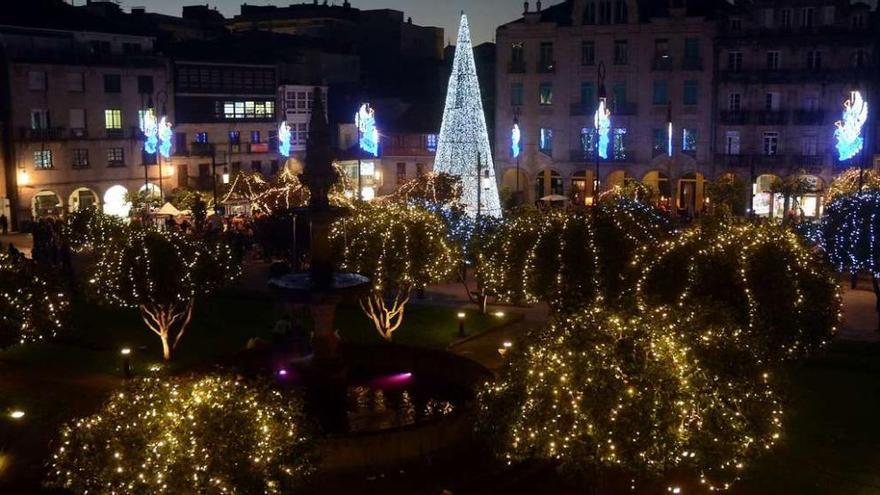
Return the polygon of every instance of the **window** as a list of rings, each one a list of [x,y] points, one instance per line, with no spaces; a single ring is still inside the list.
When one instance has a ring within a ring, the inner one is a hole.
[[[595,101],[594,86],[592,82],[582,82],[580,85],[580,101],[582,105],[591,106]]]
[[[803,27],[813,27],[815,23],[815,9],[812,7],[807,7],[803,9]]]
[[[614,56],[613,60],[615,65],[628,65],[628,42],[625,40],[615,40],[614,45]]]
[[[728,110],[733,112],[737,112],[741,110],[741,94],[733,92],[729,93],[728,100]]]
[[[258,130],[255,130],[251,131],[251,143],[260,143],[261,136],[260,135],[260,131]]]
[[[206,144],[209,142],[208,139],[208,133],[206,132],[197,132],[195,136],[195,142],[197,143]]]
[[[70,92],[84,92],[84,73],[79,72],[67,73],[67,90]]]
[[[244,101],[226,101],[217,103],[217,116],[228,120],[237,119],[243,119],[248,120],[261,119],[268,120],[274,118],[275,108],[275,102],[271,100],[262,100],[258,101],[250,100]],[[301,104],[305,107],[306,100],[301,100]]]
[[[865,25],[865,19],[864,15],[860,14],[857,14],[852,17],[852,27],[855,29],[864,29]]]
[[[104,74],[104,93],[121,93],[121,76],[118,74]]]
[[[612,88],[612,102],[614,111],[622,114],[628,101],[627,90],[627,85],[626,81],[614,81]]]
[[[124,148],[120,147],[113,147],[107,149],[107,155],[108,167],[124,167]]]
[[[616,161],[625,161],[628,157],[628,150],[626,141],[627,129],[625,128],[614,128],[612,131],[613,159]]]
[[[742,19],[738,18],[733,18],[729,20],[729,27],[730,31],[734,32],[738,32],[742,30]]]
[[[71,108],[73,109],[69,109],[69,127],[76,137],[77,131],[81,131],[86,129],[85,109],[75,109]]]
[[[127,42],[122,43],[123,54],[139,54],[142,52],[142,48],[140,44],[136,43]]]
[[[599,4],[598,16],[598,20],[599,24],[611,24],[611,0],[598,0]]]
[[[817,50],[809,50],[807,53],[807,59],[806,64],[808,69],[820,69],[822,64],[821,52]]]
[[[38,150],[33,152],[34,168],[40,170],[47,170],[53,168],[53,159],[51,150]]]
[[[548,105],[552,105],[553,99],[553,87],[552,82],[541,82],[539,88],[539,104],[544,106]]]
[[[520,64],[524,63],[524,46],[522,42],[515,42],[511,44],[511,62],[515,64]]]
[[[739,131],[727,131],[725,137],[725,153],[728,155],[740,155],[740,135]]]
[[[43,92],[47,90],[47,76],[46,72],[42,71],[28,71],[28,89],[32,91],[41,91]]]
[[[522,106],[524,102],[524,87],[522,83],[519,82],[511,84],[511,106]]]
[[[296,139],[296,144],[303,146],[307,145],[308,135],[308,123],[299,123],[297,127],[294,138]]]
[[[47,109],[31,109],[31,129],[36,130],[43,129],[47,129],[49,126],[49,114]]]
[[[428,134],[426,137],[426,146],[428,151],[432,152],[436,152],[437,146],[437,134]]]
[[[780,70],[780,59],[781,55],[779,51],[772,50],[767,52],[766,62],[766,68],[769,70]]]
[[[665,39],[655,39],[655,49],[654,56],[657,58],[669,58],[669,40],[664,38]]]
[[[105,129],[113,129],[120,130],[122,127],[121,109],[105,109]]]
[[[693,156],[696,154],[697,146],[697,139],[698,133],[697,129],[691,128],[682,128],[682,152]]]
[[[694,80],[686,80],[683,84],[683,105],[698,105],[698,81]]]
[[[582,41],[581,60],[581,65],[586,66],[591,66],[595,65],[595,43],[592,41]]]
[[[693,37],[686,37],[684,47],[684,59],[692,63],[697,61],[701,58],[701,54],[700,39]]]
[[[539,45],[539,68],[543,71],[554,71],[554,63],[553,42],[541,42]]]
[[[142,75],[137,77],[138,93],[141,94],[153,94],[154,88],[153,77],[148,75]]]
[[[816,136],[803,136],[801,144],[801,154],[805,156],[815,156],[817,153],[817,140]]]
[[[236,145],[240,144],[240,131],[235,130],[231,130],[230,132],[229,130],[229,140],[230,144]]]
[[[667,153],[668,143],[668,132],[666,129],[662,129],[654,128],[652,131],[652,148],[653,156],[658,156]]]
[[[597,150],[597,142],[595,138],[596,134],[596,129],[593,127],[583,127],[581,130],[581,144],[582,158],[587,159],[594,158]]]
[[[804,109],[808,111],[819,111],[819,97],[816,95],[808,95],[804,97]]]
[[[655,105],[665,105],[669,102],[668,91],[668,84],[666,80],[654,80],[653,83],[653,92],[652,103]]]
[[[553,142],[553,133],[552,129],[542,127],[539,131],[539,151],[549,156],[552,156]]]
[[[730,71],[742,71],[743,53],[739,51],[732,51],[728,53],[728,58],[727,69]]]
[[[792,25],[792,10],[789,8],[785,8],[780,10],[779,25],[784,28],[790,28]]]
[[[407,179],[406,168],[406,163],[402,162],[398,162],[396,165],[396,181],[397,185],[401,185],[405,183]]]
[[[779,92],[767,92],[765,95],[765,110],[770,111],[778,111],[780,107],[780,101],[781,97]]]
[[[583,24],[587,25],[591,25],[596,24],[597,19],[596,12],[596,0],[587,0],[586,7],[584,13]]]
[[[626,24],[628,21],[628,8],[626,0],[615,0],[614,10],[615,18],[615,22],[619,24]]]
[[[89,160],[88,149],[81,148],[73,149],[72,168],[77,170],[89,168]]]
[[[779,132],[764,132],[763,137],[763,151],[764,155],[771,156],[777,155],[779,142]]]
[[[853,62],[852,64],[854,68],[864,68],[867,57],[864,49],[857,49],[853,56]]]

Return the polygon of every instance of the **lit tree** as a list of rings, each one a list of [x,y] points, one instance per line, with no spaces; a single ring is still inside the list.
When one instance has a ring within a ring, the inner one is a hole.
[[[840,316],[841,302],[837,284],[823,261],[791,231],[776,225],[733,224],[723,221],[707,223],[684,233],[676,239],[665,243],[660,253],[646,253],[635,261],[644,270],[636,288],[636,298],[642,309],[657,304],[674,306],[701,313],[700,324],[705,324],[717,319],[731,318],[744,334],[737,336],[749,350],[756,362],[772,365],[780,361],[799,357],[821,347],[829,341],[835,332]],[[695,324],[693,331],[702,332],[702,326]]]
[[[63,231],[70,246],[74,251],[93,250],[100,250],[108,243],[118,238],[126,228],[119,217],[105,214],[96,207],[83,208],[71,213],[67,216]]]
[[[169,378],[149,377],[130,381],[94,415],[73,421],[62,428],[51,460],[47,484],[77,493],[142,493],[165,494],[198,493],[260,493],[273,494],[292,493],[312,471],[309,429],[304,424],[302,403],[298,398],[263,385],[247,384],[239,379],[220,376],[207,376],[199,378]]]
[[[851,273],[855,275],[861,272],[870,272],[876,299],[875,307],[880,316],[880,261],[880,245],[876,237],[880,231],[880,189],[867,189],[860,193],[854,194],[840,195],[826,207],[822,227],[822,235],[823,245],[830,261],[838,271]]]
[[[488,293],[505,302],[522,303],[547,302],[555,310],[581,309],[583,305],[604,300],[613,304],[626,304],[625,290],[634,273],[633,258],[642,245],[655,246],[670,234],[669,221],[655,209],[635,201],[615,196],[600,203],[595,215],[583,212],[554,210],[547,212],[524,211],[508,219],[490,236],[481,252],[479,265]]]
[[[844,171],[835,177],[829,186],[825,196],[826,203],[830,203],[834,200],[841,196],[852,195],[856,194],[858,190],[860,170],[857,168],[849,168]],[[874,170],[866,169],[861,172],[863,184],[862,189],[880,189],[880,176]]]
[[[480,427],[494,439],[500,454],[510,463],[530,458],[551,460],[565,468],[591,476],[593,484],[601,486],[612,480],[625,480],[627,488],[643,493],[658,493],[684,486],[714,490],[728,488],[739,476],[747,463],[774,444],[781,432],[782,411],[769,382],[769,374],[753,368],[750,372],[734,375],[708,367],[702,359],[707,347],[731,345],[717,338],[709,344],[691,339],[681,329],[694,323],[668,309],[658,309],[639,316],[606,312],[601,306],[595,306],[556,320],[550,327],[531,336],[530,346],[515,352],[498,381],[485,387],[480,394]]]
[[[462,14],[451,75],[449,81],[443,118],[438,141],[434,170],[461,178],[462,200],[469,215],[474,216],[479,210],[481,214],[499,217],[501,213],[500,201],[477,74],[473,54],[467,18]]]
[[[444,173],[430,172],[411,179],[401,185],[389,196],[388,200],[403,202],[426,203],[440,206],[455,207],[460,205],[462,189],[460,177]]]
[[[748,189],[746,183],[734,174],[728,174],[706,184],[707,195],[711,203],[713,213],[723,216],[728,214],[739,215],[743,215],[746,213]]]
[[[161,339],[164,359],[170,360],[191,320],[196,299],[235,279],[240,269],[233,262],[232,252],[225,243],[209,244],[179,234],[131,229],[115,243],[102,251],[90,282],[98,296],[110,304],[138,309],[147,327]]]
[[[21,256],[12,256],[0,251],[0,348],[16,344],[39,341],[53,337],[63,328],[64,318],[69,307],[69,301],[60,281],[49,273],[42,273],[34,262]]]
[[[440,217],[418,206],[390,203],[371,204],[364,205],[353,211],[351,215],[335,222],[331,232],[331,240],[338,255],[342,270],[360,273],[370,278],[372,283],[372,291],[360,301],[361,307],[382,337],[388,341],[403,322],[405,307],[413,290],[446,280],[455,270],[459,262],[459,254],[455,247],[447,238],[443,222]]]

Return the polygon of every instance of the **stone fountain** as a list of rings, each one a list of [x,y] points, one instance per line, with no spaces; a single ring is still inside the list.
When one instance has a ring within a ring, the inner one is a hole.
[[[357,298],[369,290],[370,280],[360,274],[335,272],[329,238],[330,230],[334,220],[347,214],[345,209],[329,205],[329,192],[339,178],[332,164],[330,133],[324,110],[320,89],[315,87],[313,98],[314,104],[311,115],[306,158],[300,180],[310,193],[308,207],[296,209],[297,215],[308,219],[310,229],[309,270],[305,272],[295,272],[270,280],[269,285],[281,298],[291,305],[309,307],[314,327],[312,341],[315,362],[322,364],[330,364],[338,360],[339,339],[334,326],[336,309],[345,298]]]

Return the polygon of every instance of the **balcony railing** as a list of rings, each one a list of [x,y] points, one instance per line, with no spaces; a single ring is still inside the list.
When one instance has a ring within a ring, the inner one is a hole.
[[[19,139],[23,140],[34,141],[60,140],[64,138],[64,128],[60,127],[54,127],[34,129],[25,127],[21,127],[19,130]]]
[[[760,125],[783,125],[787,123],[788,117],[788,112],[777,110],[756,111],[757,123]]]
[[[189,146],[189,154],[193,156],[211,156],[213,152],[214,148],[213,143],[201,142],[192,142]]]
[[[570,150],[570,161],[575,162],[588,162],[590,163],[595,162],[596,150],[594,149],[587,150],[579,149]]]
[[[554,73],[556,69],[555,61],[539,61],[537,64],[537,69],[536,69],[538,73]]]
[[[799,125],[824,125],[825,113],[823,110],[796,110],[793,116],[794,124]]]
[[[748,112],[740,110],[741,111],[721,111],[720,116],[721,123],[727,125],[744,125],[748,123]]]
[[[652,70],[657,71],[668,71],[673,69],[673,60],[671,56],[667,54],[665,55],[658,55],[660,54],[654,56],[652,63]]]
[[[822,155],[816,154],[811,155],[795,155],[791,156],[790,162],[793,167],[808,168],[815,167],[819,167],[823,164],[824,158]]]
[[[69,134],[72,139],[84,139],[88,138],[88,130],[83,128],[73,128],[69,130]]]
[[[763,167],[778,167],[783,166],[787,163],[787,159],[786,155],[778,154],[774,154],[770,155],[766,154],[758,154],[753,156],[753,162],[756,166]]]
[[[750,165],[749,155],[737,154],[716,154],[716,162],[724,166],[729,167],[745,167]]]
[[[526,64],[524,60],[513,60],[509,62],[508,73],[526,73]]]
[[[105,129],[106,133],[106,137],[110,139],[120,139],[125,137],[125,131],[121,127],[117,129]]]

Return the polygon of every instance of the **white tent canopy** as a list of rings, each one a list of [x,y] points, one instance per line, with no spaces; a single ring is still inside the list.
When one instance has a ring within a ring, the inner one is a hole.
[[[162,207],[155,215],[166,215],[175,217],[181,215],[181,211],[174,207],[170,202],[166,202]]]

